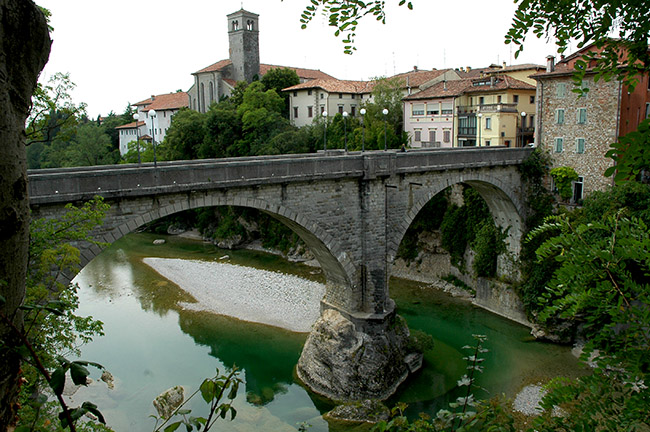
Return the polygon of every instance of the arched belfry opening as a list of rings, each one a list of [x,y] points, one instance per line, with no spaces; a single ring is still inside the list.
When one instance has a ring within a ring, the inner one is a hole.
[[[233,20],[232,23],[232,31],[236,31],[239,30],[239,22],[237,20]]]

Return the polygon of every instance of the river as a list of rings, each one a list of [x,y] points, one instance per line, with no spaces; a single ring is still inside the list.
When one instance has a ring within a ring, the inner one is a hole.
[[[102,363],[115,377],[115,388],[111,390],[101,382],[96,382],[74,394],[75,403],[90,400],[97,405],[115,431],[151,431],[154,426],[152,401],[158,394],[176,385],[183,385],[191,394],[205,378],[236,364],[244,380],[234,404],[238,412],[235,422],[219,421],[213,431],[296,431],[300,422],[310,423],[312,432],[354,429],[329,424],[320,416],[333,407],[327,402],[311,394],[296,381],[294,369],[307,335],[218,315],[182,308],[182,304],[194,299],[141,261],[148,257],[218,260],[227,254],[229,263],[291,274],[323,283],[322,275],[312,267],[288,262],[276,256],[256,251],[223,251],[207,243],[169,236],[164,245],[154,245],[152,240],[162,237],[149,234],[131,234],[118,241],[88,264],[73,281],[79,284],[80,315],[90,315],[104,322],[105,335],[82,348],[82,359]],[[480,398],[502,393],[511,398],[525,385],[547,380],[557,375],[576,376],[580,367],[568,348],[534,341],[529,334],[529,329],[418,283],[392,278],[390,284],[390,293],[410,328],[424,331],[434,336],[435,348],[425,354],[424,368],[401,386],[388,405],[401,401],[408,403],[410,413],[426,412],[433,414],[456,397],[456,382],[465,372],[462,347],[473,343],[472,334],[487,334],[485,370],[477,383],[488,390],[474,393]],[[195,415],[205,415],[205,405],[199,396],[189,405]]]

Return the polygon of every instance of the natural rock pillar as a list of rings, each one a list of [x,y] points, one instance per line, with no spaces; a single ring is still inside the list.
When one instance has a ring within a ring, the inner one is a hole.
[[[0,0],[0,239],[0,293],[6,302],[0,309],[1,313],[10,319],[13,326],[22,328],[22,316],[18,309],[24,299],[28,241],[29,213],[27,187],[24,127],[33,91],[39,74],[48,59],[51,43],[45,18],[38,8],[29,0]],[[15,334],[7,323],[0,319],[0,338],[5,346],[0,351],[0,431],[6,430],[14,424],[18,392],[19,358],[15,351],[5,348],[16,344]]]
[[[338,401],[346,401],[368,399],[385,399],[392,395],[409,374],[407,345],[409,332],[404,320],[393,312],[380,316],[355,317],[335,309],[325,309],[315,324],[306,342],[297,366],[297,375],[311,390],[330,399]]]

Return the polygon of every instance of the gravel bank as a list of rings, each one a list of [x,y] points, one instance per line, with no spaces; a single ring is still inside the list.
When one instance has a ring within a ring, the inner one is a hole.
[[[143,262],[151,267],[164,277],[173,282],[196,299],[197,303],[181,303],[181,307],[191,310],[206,311],[237,318],[243,320],[270,325],[297,332],[309,332],[312,325],[320,315],[320,302],[325,293],[325,285],[290,275],[223,263],[206,261],[159,258],[144,258]]]
[[[541,385],[528,385],[521,390],[517,395],[513,403],[513,408],[514,410],[530,416],[535,416],[541,414],[543,410],[540,405],[541,400],[545,396],[546,392]]]

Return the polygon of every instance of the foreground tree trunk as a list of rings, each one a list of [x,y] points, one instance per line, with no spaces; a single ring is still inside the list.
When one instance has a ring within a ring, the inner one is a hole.
[[[0,294],[7,301],[0,309],[0,313],[9,318],[16,327],[22,328],[22,315],[18,309],[25,296],[25,280],[27,261],[29,214],[27,187],[24,127],[37,79],[49,56],[51,42],[46,21],[38,7],[31,0],[0,0]],[[6,322],[0,320],[0,339],[4,345],[0,350],[0,432],[9,429],[15,422],[19,384],[20,361],[16,353],[6,348],[16,344],[16,337]]]

